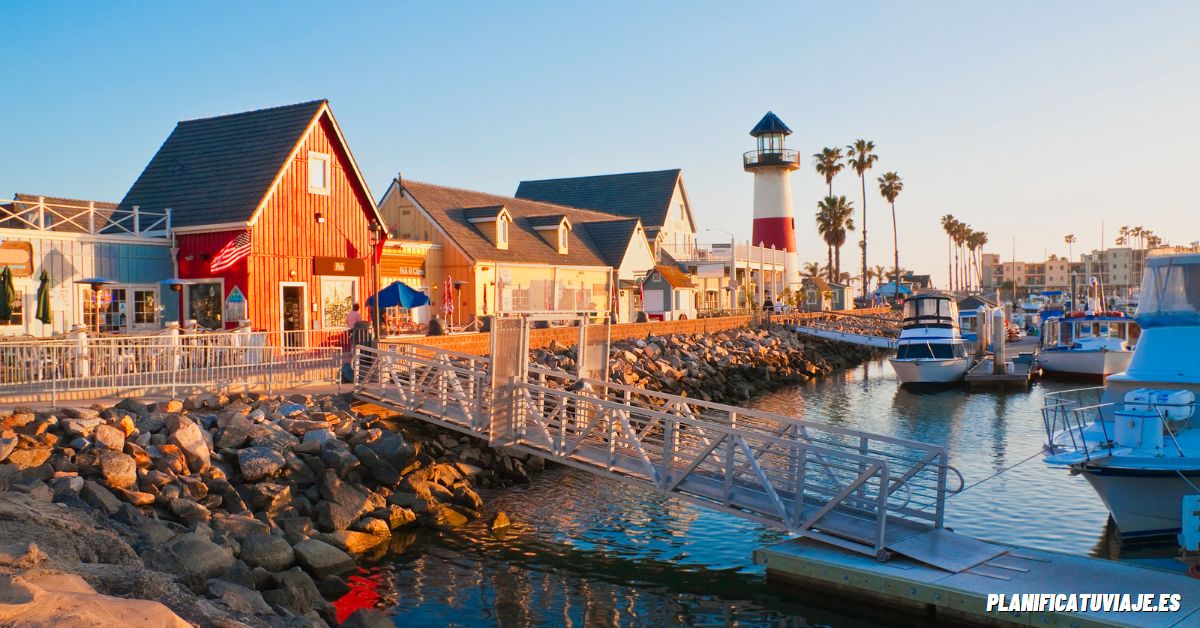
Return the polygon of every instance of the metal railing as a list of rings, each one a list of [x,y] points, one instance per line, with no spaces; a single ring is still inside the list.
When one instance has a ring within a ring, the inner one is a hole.
[[[505,383],[503,395],[489,387],[489,361],[475,356],[409,345],[402,353],[359,347],[356,351],[356,393],[361,397],[396,406],[432,422],[568,465],[636,484],[851,549],[884,556],[888,539],[942,526],[946,496],[962,489],[947,489],[948,474],[955,474],[942,447],[626,386],[530,366],[527,379]],[[504,432],[498,432],[490,419],[497,414],[506,417]]]
[[[1111,450],[1113,434],[1109,434],[1104,419],[1104,409],[1116,405],[1112,402],[1102,403],[1104,387],[1100,386],[1047,393],[1043,402],[1042,413],[1046,435],[1046,448],[1049,453],[1054,454],[1072,451],[1083,455],[1084,459],[1089,461],[1096,457],[1106,457]],[[1100,437],[1092,436],[1090,444],[1087,435],[1087,427],[1100,426]]]
[[[349,349],[349,337],[345,331],[174,333],[170,331],[152,335],[88,336],[33,340],[23,339],[0,341],[0,396],[50,396],[55,403],[60,394],[85,391],[168,390],[174,395],[178,389],[219,389],[236,385],[261,385],[267,387],[336,382],[345,352]]]
[[[733,259],[742,269],[748,265],[753,270],[757,270],[757,264],[779,265],[786,264],[787,251],[755,245],[738,244],[731,248],[728,243],[706,244],[697,243],[687,244],[663,243],[658,246],[677,260],[683,262],[723,262],[728,263]]]
[[[21,197],[0,205],[0,228],[58,232],[85,233],[95,235],[130,235],[138,237],[166,237],[171,228],[171,210],[142,210],[138,205],[128,209],[117,209],[114,204],[89,201],[85,204],[70,204],[47,202],[46,197],[26,198]]]
[[[744,165],[793,164],[797,164],[801,161],[798,151],[790,149],[762,149],[744,152]]]

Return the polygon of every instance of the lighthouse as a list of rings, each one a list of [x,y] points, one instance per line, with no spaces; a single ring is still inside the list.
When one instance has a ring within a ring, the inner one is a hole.
[[[773,113],[769,111],[749,133],[756,138],[757,148],[744,154],[744,170],[754,173],[754,183],[752,244],[770,247],[786,252],[784,285],[794,291],[800,287],[800,277],[795,238],[795,229],[791,196],[791,172],[800,166],[798,151],[785,149],[784,138],[793,132]]]

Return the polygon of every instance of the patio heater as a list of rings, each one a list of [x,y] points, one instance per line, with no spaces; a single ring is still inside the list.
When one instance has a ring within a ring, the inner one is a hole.
[[[91,277],[74,281],[75,284],[88,285],[93,292],[96,327],[96,334],[99,335],[101,326],[100,322],[101,318],[100,307],[100,293],[106,285],[111,285],[119,282],[101,277]]]
[[[461,296],[461,289],[468,283],[463,280],[457,280],[452,283],[455,290],[455,299],[458,303],[458,306],[455,311],[455,316],[456,322],[460,328],[462,326],[460,309],[462,309]]]
[[[191,285],[191,281],[178,278],[170,278],[159,283],[177,294],[177,304],[178,308],[177,315],[178,321],[181,329],[184,323],[183,314],[183,296],[182,292],[185,285]]]
[[[371,252],[371,271],[370,275],[371,285],[370,293],[376,297],[372,320],[374,336],[378,344],[381,335],[382,308],[380,306],[378,294],[379,290],[378,272],[379,250],[379,244],[386,235],[378,223],[372,220],[368,226],[370,236]]]

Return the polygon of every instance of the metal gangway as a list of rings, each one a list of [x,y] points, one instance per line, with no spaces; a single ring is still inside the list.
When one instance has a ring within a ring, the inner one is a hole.
[[[885,560],[897,552],[940,567],[936,554],[946,554],[946,548],[971,541],[943,529],[946,497],[962,489],[962,477],[949,464],[943,447],[769,413],[656,392],[606,381],[608,337],[590,347],[582,331],[578,360],[584,371],[575,375],[529,365],[527,322],[497,318],[492,333],[492,358],[418,345],[401,345],[385,351],[361,346],[355,352],[356,398],[548,460],[639,486]],[[942,560],[953,567],[957,558]]]

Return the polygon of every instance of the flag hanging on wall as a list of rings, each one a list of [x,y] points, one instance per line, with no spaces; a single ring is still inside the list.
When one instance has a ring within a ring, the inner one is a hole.
[[[210,263],[210,272],[217,273],[229,268],[238,261],[248,256],[251,252],[251,236],[249,230],[245,230],[225,245],[212,259]]]
[[[454,308],[453,282],[451,276],[447,274],[443,295],[443,301],[442,310],[445,315],[453,314]]]

